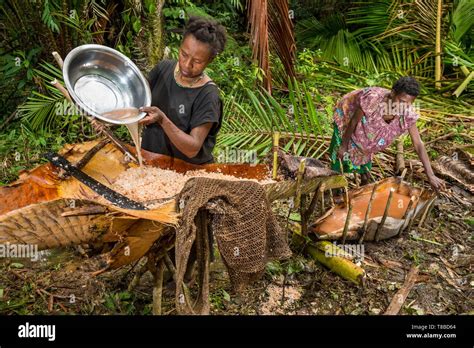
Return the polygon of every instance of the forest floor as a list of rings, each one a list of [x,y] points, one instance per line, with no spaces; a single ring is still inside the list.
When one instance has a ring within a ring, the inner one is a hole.
[[[471,206],[463,206],[441,197],[436,202],[425,225],[417,230],[384,241],[364,243],[364,258],[361,264],[367,275],[363,286],[357,286],[333,273],[307,256],[295,253],[289,261],[273,262],[268,265],[264,277],[239,294],[233,293],[225,267],[218,256],[211,266],[210,298],[212,314],[280,315],[375,315],[384,313],[396,292],[401,288],[410,269],[415,265],[420,268],[417,280],[399,314],[474,314],[474,285],[473,220]],[[90,273],[104,267],[104,259],[99,255],[88,257],[79,254],[74,248],[50,251],[42,260],[35,262],[22,260],[3,259],[0,264],[0,314],[150,314],[152,309],[152,276],[147,272],[133,291],[126,290],[136,270],[129,266],[94,277]],[[163,314],[175,314],[173,289],[170,283],[164,290]]]

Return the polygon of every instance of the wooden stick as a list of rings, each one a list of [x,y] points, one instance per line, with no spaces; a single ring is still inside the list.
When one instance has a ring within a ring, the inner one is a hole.
[[[138,285],[141,278],[148,270],[148,260],[146,260],[146,262],[135,274],[128,286],[127,291],[130,292]]]
[[[400,192],[400,190],[403,184],[403,181],[405,177],[407,172],[407,168],[404,168],[401,174],[399,183],[397,188],[397,192]]]
[[[176,269],[168,253],[166,252],[164,256],[164,258],[165,264],[168,269],[172,274],[173,280],[177,281],[176,280]]]
[[[410,232],[416,217],[416,212],[417,206],[419,202],[421,195],[420,193],[420,196],[416,197],[416,201],[415,201],[413,209],[414,211],[409,223],[407,227],[407,231]]]
[[[335,206],[334,197],[333,198],[333,193],[332,189],[329,189],[329,193],[331,205],[331,207]]]
[[[296,186],[296,192],[295,197],[294,208],[297,209],[300,207],[301,197],[301,184],[303,179],[305,168],[306,159],[302,159],[300,162],[297,175]]]
[[[417,266],[413,266],[410,270],[406,278],[402,288],[400,288],[392,299],[387,309],[383,315],[397,315],[402,307],[409,293],[413,287],[416,281],[419,270]]]
[[[388,198],[387,203],[385,207],[384,213],[381,221],[377,228],[374,239],[376,242],[379,241],[379,237],[380,231],[381,231],[386,220],[391,202],[393,195],[394,190],[393,187],[390,191]]]
[[[56,79],[55,79],[51,81],[50,84],[57,88],[70,103],[74,103],[69,93],[65,87]]]
[[[61,69],[62,71],[64,63],[63,60],[57,51],[53,51],[52,54],[58,65]]]
[[[436,196],[434,196],[427,204],[425,208],[422,216],[418,224],[418,228],[422,227],[429,213],[434,205],[434,201],[436,200]]]
[[[343,232],[342,240],[342,244],[345,244],[347,233],[349,226],[352,213],[353,206],[352,204],[352,200],[350,200],[348,206],[348,210],[344,227]]]
[[[323,214],[325,210],[325,205],[324,196],[325,186],[323,182],[320,186],[319,191],[319,192],[321,196],[321,215]]]
[[[307,235],[308,226],[307,211],[305,208],[306,206],[307,199],[307,195],[303,194],[301,196],[300,208],[301,226],[301,231],[302,235]]]
[[[407,217],[410,212],[412,206],[416,198],[415,196],[411,196],[409,203],[405,212],[402,218],[402,223],[396,235],[397,237],[400,236],[403,230],[403,228],[407,219]]]
[[[318,198],[318,189],[317,187],[315,191],[314,189],[314,193],[309,205],[307,209],[304,214],[304,221],[307,223],[309,223],[312,215],[315,210]],[[302,225],[302,234],[305,235],[307,234],[307,226],[303,227]]]
[[[367,230],[367,227],[370,214],[372,206],[373,199],[374,199],[377,186],[377,184],[374,184],[371,194],[368,204],[366,212],[362,229],[363,232],[361,237],[359,241],[359,244],[362,244],[364,241]]]
[[[457,133],[453,132],[450,132],[450,133],[443,135],[432,140],[425,143],[425,147],[431,144],[440,140],[443,140],[451,137],[455,135]]]
[[[273,143],[273,172],[272,176],[273,180],[276,180],[277,176],[278,162],[278,151],[279,145],[280,133],[279,132],[275,132],[274,134]]]
[[[339,157],[338,159],[340,166],[340,173],[343,174],[344,174],[344,170],[342,161]]]
[[[345,197],[345,205],[347,206],[349,202],[349,199],[348,186],[346,186],[344,187]]]
[[[157,272],[154,275],[154,279],[155,281],[153,291],[153,309],[152,311],[153,315],[161,315],[162,313],[162,301],[163,279],[163,273],[165,264],[163,258],[159,261]]]

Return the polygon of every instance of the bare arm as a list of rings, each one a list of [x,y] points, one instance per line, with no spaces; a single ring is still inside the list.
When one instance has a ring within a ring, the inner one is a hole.
[[[426,174],[432,186],[435,190],[445,190],[445,183],[440,179],[435,176],[431,166],[429,158],[424,145],[420,137],[416,124],[413,124],[409,129],[409,133],[416,152],[422,163],[425,169]]]
[[[189,158],[195,157],[199,152],[203,144],[213,125],[212,123],[206,123],[192,129],[189,135],[180,129],[157,107],[144,107],[139,110],[149,113],[146,117],[139,122],[142,124],[147,125],[153,123],[158,123],[163,129],[165,133],[176,148],[186,156]]]

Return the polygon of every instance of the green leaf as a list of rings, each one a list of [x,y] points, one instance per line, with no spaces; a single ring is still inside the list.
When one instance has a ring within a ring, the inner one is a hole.
[[[21,263],[12,263],[11,262],[10,267],[13,268],[19,269],[24,267],[25,266]]]
[[[289,219],[293,221],[301,222],[301,217],[300,213],[299,213],[294,212],[290,214]]]
[[[225,300],[229,302],[230,302],[231,298],[229,294],[223,289],[222,288],[222,292],[224,300]]]
[[[141,22],[139,18],[134,18],[132,27],[133,27],[134,30],[137,34],[140,31],[141,27]]]

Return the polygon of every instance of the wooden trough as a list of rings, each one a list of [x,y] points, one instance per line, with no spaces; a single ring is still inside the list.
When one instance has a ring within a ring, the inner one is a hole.
[[[48,163],[21,174],[19,179],[11,184],[0,188],[0,244],[34,244],[41,250],[87,243],[106,244],[110,246],[107,251],[109,268],[113,269],[137,260],[148,252],[157,241],[162,240],[168,247],[172,247],[173,226],[180,220],[176,201],[173,196],[163,200],[157,208],[150,210],[124,209],[112,203],[75,178],[64,174],[60,169]],[[130,161],[121,148],[110,142],[99,140],[65,146],[59,153],[84,173],[109,188],[119,174],[136,164]],[[212,164],[200,166],[189,164],[180,160],[142,150],[145,164],[184,173],[189,170],[202,169],[211,172],[217,172],[242,178],[263,179],[270,175],[270,170],[266,165],[232,164]],[[337,175],[299,180],[284,180],[264,185],[269,201],[288,198],[298,195],[306,195],[315,191],[323,182],[326,189],[344,187],[347,183],[344,177]],[[129,151],[134,152],[133,146],[127,146]]]
[[[404,182],[399,178],[391,177],[349,192],[348,197],[350,202],[336,205],[313,223],[310,229],[320,240],[342,240],[376,241],[385,239],[399,235],[405,229],[410,227],[417,216],[422,215],[422,220],[424,220],[428,211],[432,205],[436,196],[434,192],[413,187]]]

